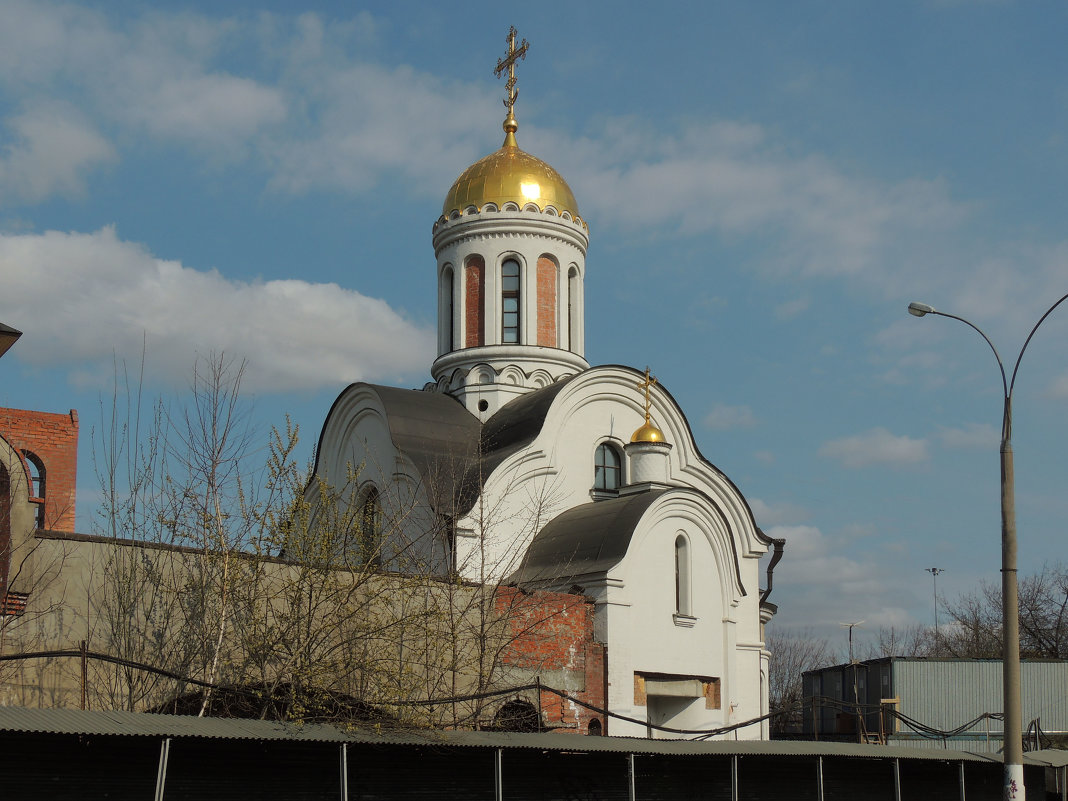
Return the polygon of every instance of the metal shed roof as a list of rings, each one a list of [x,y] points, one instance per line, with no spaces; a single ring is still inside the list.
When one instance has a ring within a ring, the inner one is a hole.
[[[529,749],[548,751],[603,752],[689,756],[733,755],[748,756],[825,756],[849,758],[992,762],[1001,762],[997,754],[918,748],[807,741],[662,740],[610,737],[592,737],[566,733],[529,734],[478,732],[345,730],[330,725],[148,714],[119,711],[93,711],[0,707],[0,733],[158,737],[350,743],[446,747]],[[1068,760],[1048,751],[1025,756],[1025,763],[1044,766],[1064,764]]]

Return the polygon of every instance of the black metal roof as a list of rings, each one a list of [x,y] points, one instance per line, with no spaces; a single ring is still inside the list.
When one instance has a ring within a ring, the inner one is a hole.
[[[83,735],[320,742],[472,748],[508,748],[550,751],[668,754],[683,756],[746,754],[755,755],[823,755],[840,757],[956,761],[1001,762],[999,754],[924,748],[813,741],[678,740],[585,736],[573,733],[511,733],[462,731],[343,729],[323,724],[304,724],[269,721],[151,714],[120,711],[94,711],[0,707],[0,733],[34,733],[60,735]],[[1024,755],[1025,764],[1060,764],[1063,760],[1047,751]]]
[[[618,498],[584,504],[565,511],[552,520],[535,535],[519,568],[508,578],[508,583],[530,583],[546,578],[565,581],[583,575],[607,571],[624,558],[636,526],[653,502],[669,490],[658,489]]]

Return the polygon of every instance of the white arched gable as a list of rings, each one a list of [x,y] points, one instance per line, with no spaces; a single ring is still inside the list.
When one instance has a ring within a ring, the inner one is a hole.
[[[632,560],[632,556],[642,551],[651,536],[660,536],[664,549],[673,548],[677,533],[682,531],[691,550],[691,565],[700,564],[698,549],[704,547],[712,553],[715,572],[714,585],[718,590],[721,608],[725,611],[738,605],[747,593],[740,579],[740,565],[734,542],[734,537],[724,516],[708,499],[693,491],[682,489],[666,493],[651,504],[634,530],[627,552],[627,556],[608,573],[608,580],[625,588],[634,580],[636,572],[646,578],[647,566],[644,560]],[[706,588],[710,585],[706,577],[693,572],[691,581],[693,588]]]
[[[600,403],[611,418],[606,423],[606,430],[588,432],[591,446],[595,437],[612,436],[628,441],[631,435],[644,421],[643,397],[636,384],[644,375],[636,369],[613,365],[593,367],[575,376],[561,391],[552,404],[536,444],[545,453],[553,454],[569,446],[576,433],[566,424],[582,407]],[[651,389],[651,413],[654,423],[661,428],[672,447],[669,457],[671,466],[670,483],[692,487],[714,499],[735,532],[740,555],[758,557],[767,551],[767,543],[757,532],[752,512],[738,488],[722,473],[703,458],[698,449],[685,415],[673,398],[658,384]]]
[[[362,484],[366,479],[381,484],[394,472],[397,454],[390,435],[386,411],[380,397],[372,386],[364,384],[353,384],[339,397],[330,412],[320,438],[320,448],[316,463],[316,474],[335,490],[343,488],[350,468],[358,472],[357,481]]]

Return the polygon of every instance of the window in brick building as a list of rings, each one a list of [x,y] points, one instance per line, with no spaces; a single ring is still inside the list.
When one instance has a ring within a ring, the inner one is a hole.
[[[505,344],[515,344],[519,342],[520,317],[520,264],[514,259],[507,259],[502,263],[501,274],[502,330],[501,341]]]
[[[622,461],[619,450],[609,443],[603,443],[597,447],[595,459],[595,478],[594,489],[605,490],[616,490],[622,485]]]
[[[36,516],[36,524],[38,528],[45,528],[45,505],[44,501],[46,489],[46,473],[43,462],[34,453],[27,451],[23,451],[30,472],[31,492],[31,497],[43,499],[41,503],[37,505]]]

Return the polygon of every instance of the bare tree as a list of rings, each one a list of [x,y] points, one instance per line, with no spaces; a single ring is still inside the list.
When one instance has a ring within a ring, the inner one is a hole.
[[[1023,658],[1068,658],[1068,567],[1059,563],[1045,566],[1036,574],[1024,577],[1019,584],[1020,651]],[[1002,651],[1002,613],[1000,585],[984,581],[978,589],[945,603],[945,608],[952,622],[942,628],[938,649],[939,655],[957,657],[1000,658]]]
[[[803,696],[802,674],[806,671],[835,664],[841,656],[824,638],[816,637],[811,631],[801,630],[788,633],[772,633],[766,636],[766,647],[771,653],[769,669],[769,709],[773,716],[770,722],[770,729],[773,736],[800,729],[802,714],[801,704]]]

